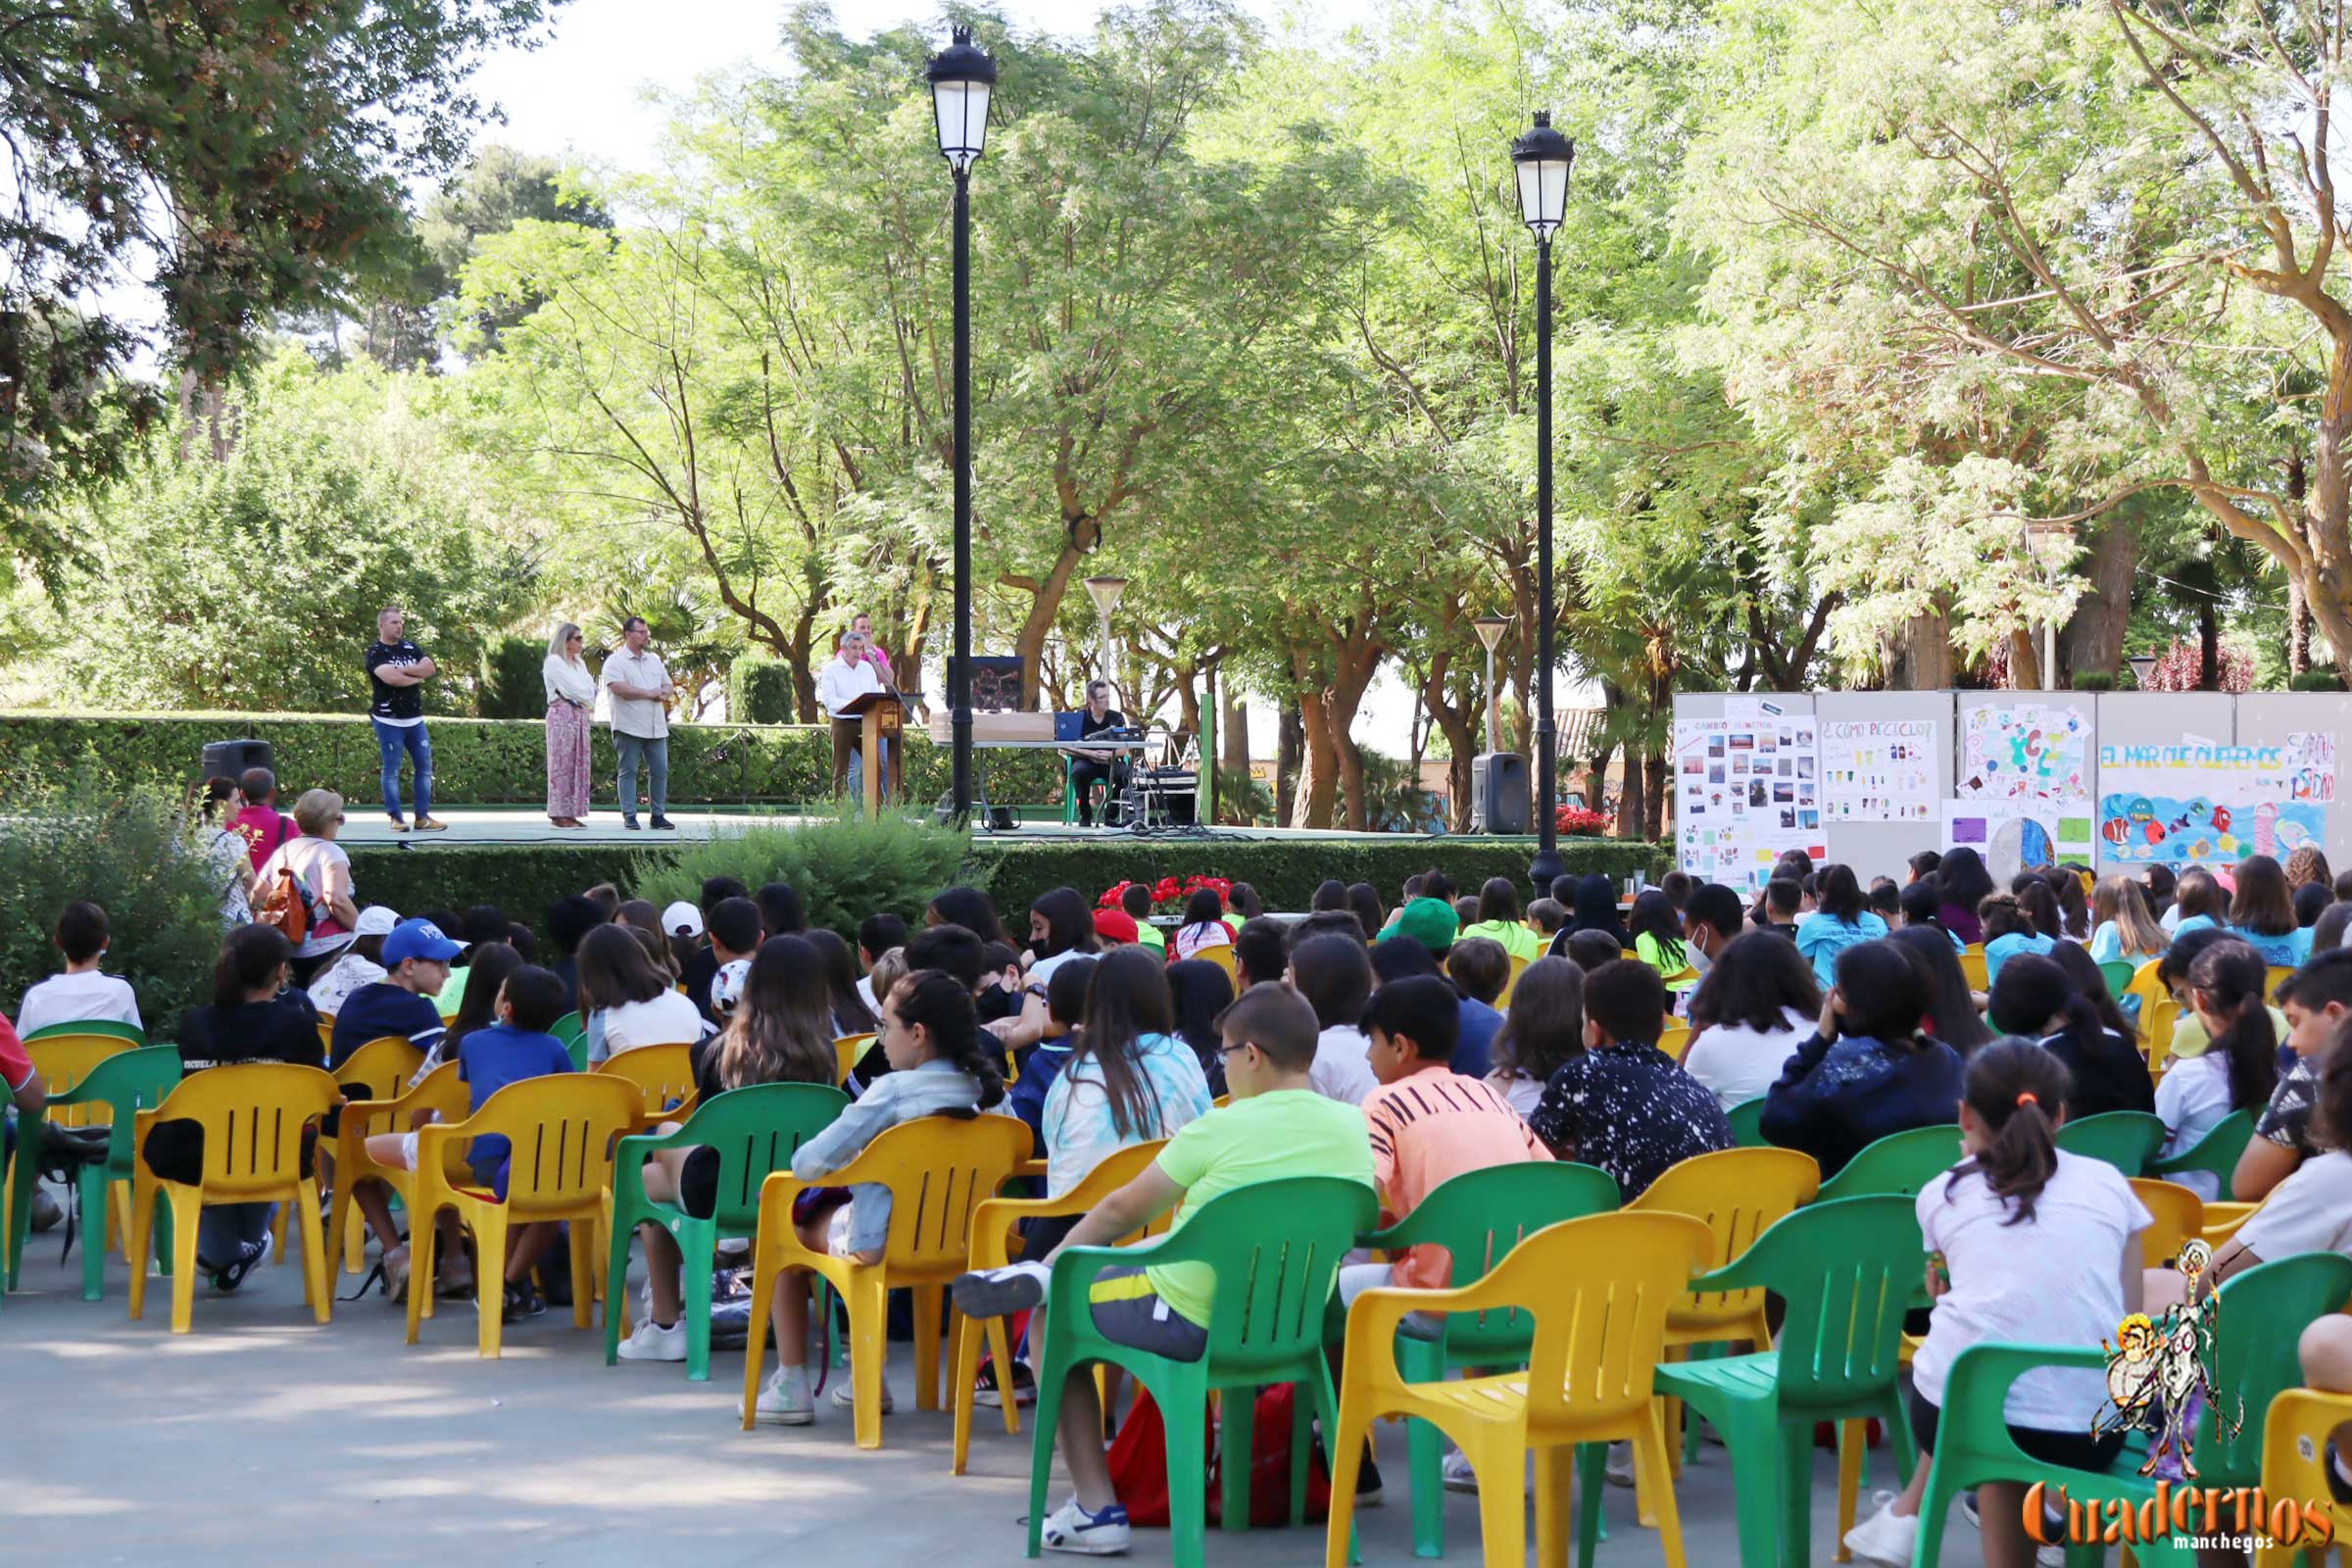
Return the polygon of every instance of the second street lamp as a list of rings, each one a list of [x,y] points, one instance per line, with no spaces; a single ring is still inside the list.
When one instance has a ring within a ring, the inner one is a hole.
[[[998,73],[994,59],[974,45],[970,27],[955,27],[951,45],[930,61],[926,74],[933,93],[939,149],[953,172],[954,418],[954,644],[949,672],[953,750],[953,817],[959,826],[969,822],[973,797],[970,682],[972,598],[971,591],[971,398],[969,270],[969,172],[984,150],[989,109]]]
[[[1550,882],[1565,871],[1556,846],[1556,736],[1553,706],[1553,640],[1551,446],[1551,241],[1564,220],[1566,194],[1575,153],[1573,142],[1551,126],[1548,112],[1538,112],[1532,127],[1511,145],[1521,215],[1538,244],[1538,502],[1539,523],[1538,640],[1538,808],[1539,851],[1530,868],[1530,879],[1540,896],[1548,892]]]

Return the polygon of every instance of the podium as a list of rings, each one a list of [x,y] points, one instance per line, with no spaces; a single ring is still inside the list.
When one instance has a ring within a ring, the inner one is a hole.
[[[868,816],[878,814],[886,784],[893,798],[898,794],[899,778],[884,779],[885,762],[882,743],[886,740],[902,741],[906,704],[922,694],[906,694],[890,688],[877,692],[863,694],[835,710],[835,717],[855,717],[859,720],[863,782],[863,806]]]

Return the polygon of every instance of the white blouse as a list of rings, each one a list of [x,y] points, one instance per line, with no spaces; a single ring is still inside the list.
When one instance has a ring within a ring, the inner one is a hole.
[[[543,679],[547,700],[551,706],[559,700],[569,700],[584,709],[593,710],[597,691],[596,683],[584,660],[575,662],[551,654],[543,660]]]

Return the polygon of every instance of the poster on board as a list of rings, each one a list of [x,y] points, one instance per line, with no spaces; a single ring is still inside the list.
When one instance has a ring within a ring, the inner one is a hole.
[[[2100,747],[2099,831],[2102,855],[2111,860],[2182,864],[2210,861],[2228,864],[2253,853],[2283,858],[2299,847],[2325,843],[2328,812],[2335,797],[2335,737],[2330,731],[2291,732],[2283,745],[2223,745],[2192,736],[2176,745],[2109,745]]]
[[[1827,858],[1819,790],[1816,720],[1811,716],[1781,713],[1770,702],[1741,704],[1741,716],[1675,722],[1675,764],[1679,865],[1692,875],[1747,892],[1762,887],[1779,856],[1793,848],[1819,859]]]
[[[2028,702],[2005,706],[1984,706],[1968,710],[1961,717],[1959,781],[1955,793],[1965,799],[2081,800],[2090,791],[2091,726],[2087,717],[2068,708]]]
[[[1946,799],[1942,804],[1942,851],[1965,846],[1978,852],[1996,884],[2005,887],[2017,871],[2070,861],[2089,863],[2093,848],[2092,804],[2085,796],[2061,801],[2022,797],[2002,799]]]
[[[1934,822],[1943,794],[1936,758],[1936,721],[1932,719],[1824,720],[1819,729],[1823,815],[1830,822]]]

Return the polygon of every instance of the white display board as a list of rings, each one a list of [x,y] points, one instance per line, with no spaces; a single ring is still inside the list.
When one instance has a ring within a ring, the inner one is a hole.
[[[1673,766],[1678,865],[1692,875],[1748,892],[1761,887],[1778,858],[1792,848],[1820,859],[1828,856],[1820,806],[1819,757],[1812,698],[1800,696],[1731,696],[1677,700]]]

